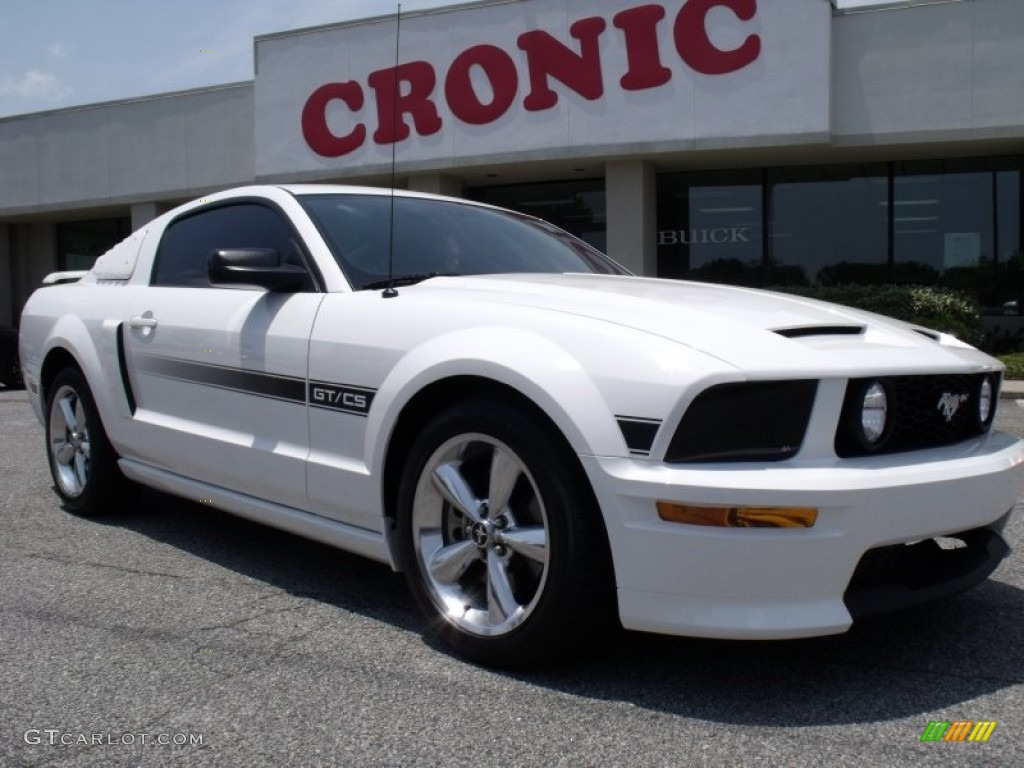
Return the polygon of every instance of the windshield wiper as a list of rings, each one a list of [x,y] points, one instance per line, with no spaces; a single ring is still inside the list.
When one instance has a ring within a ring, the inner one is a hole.
[[[458,273],[447,273],[434,272],[422,274],[397,276],[393,278],[375,281],[362,286],[361,290],[370,290],[383,289],[389,286],[400,287],[413,285],[431,278],[441,276],[459,276]]]

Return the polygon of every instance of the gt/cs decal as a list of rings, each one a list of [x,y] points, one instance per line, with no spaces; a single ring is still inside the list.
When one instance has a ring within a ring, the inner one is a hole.
[[[367,415],[375,394],[374,390],[358,387],[332,384],[321,382],[310,382],[308,393],[309,402],[312,407],[322,408],[360,415]]]
[[[243,394],[289,402],[304,407],[309,406],[364,416],[369,412],[376,390],[364,387],[317,381],[307,381],[301,378],[189,360],[184,360],[151,355],[138,355],[136,364],[139,371],[157,376],[236,392]]]

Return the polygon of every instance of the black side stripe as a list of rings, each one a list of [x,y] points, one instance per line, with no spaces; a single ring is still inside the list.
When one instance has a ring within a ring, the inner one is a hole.
[[[322,382],[308,382],[301,378],[149,355],[138,356],[137,365],[140,370],[151,375],[287,402],[365,416],[368,412],[376,390],[363,387]]]
[[[141,356],[137,364],[141,370],[152,375],[185,381],[280,400],[305,404],[305,381],[301,379],[176,359],[153,356]]]
[[[648,456],[662,422],[658,420],[639,417],[616,416],[616,420],[630,453],[635,455]]]
[[[125,324],[121,322],[118,326],[116,337],[116,347],[119,371],[123,389],[132,415],[136,413],[136,402],[128,373],[127,364],[125,353],[125,335],[126,331]]]

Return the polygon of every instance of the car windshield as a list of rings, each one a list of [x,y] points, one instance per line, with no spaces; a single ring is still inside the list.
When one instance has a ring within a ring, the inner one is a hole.
[[[627,274],[622,268],[581,240],[545,222],[522,215],[458,202],[398,196],[394,198],[394,239],[392,276],[397,284],[408,284],[439,275],[471,275],[513,273],[584,273]],[[389,243],[392,198],[386,195],[325,194],[298,197],[332,250],[334,257],[356,290],[382,288],[388,284]]]

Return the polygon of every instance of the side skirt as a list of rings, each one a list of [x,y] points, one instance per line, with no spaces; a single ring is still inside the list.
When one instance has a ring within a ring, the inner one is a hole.
[[[212,506],[240,517],[301,536],[377,561],[397,570],[383,534],[349,525],[297,509],[277,504],[194,480],[123,457],[118,463],[125,476],[139,484],[191,500],[207,499]]]

